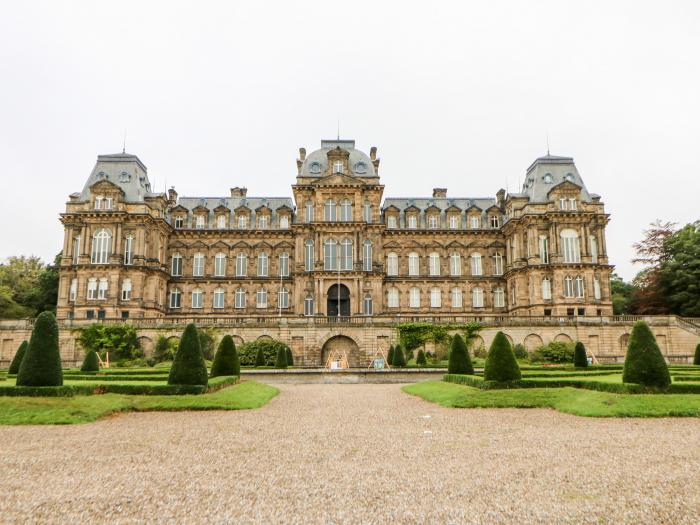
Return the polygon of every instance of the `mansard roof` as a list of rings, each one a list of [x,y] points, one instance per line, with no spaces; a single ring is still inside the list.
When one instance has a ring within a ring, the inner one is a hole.
[[[512,194],[513,197],[528,197],[531,202],[549,202],[549,192],[555,187],[567,181],[581,187],[581,199],[586,202],[591,202],[591,197],[575,165],[572,157],[557,156],[548,154],[538,158],[531,164],[526,173],[526,177],[521,192]]]
[[[301,177],[321,177],[325,175],[328,167],[328,153],[337,148],[349,152],[348,167],[351,175],[365,178],[368,177],[377,177],[376,171],[373,162],[367,154],[355,148],[355,140],[345,139],[339,139],[337,140],[321,140],[321,148],[310,153],[306,156],[302,164],[300,174]]]
[[[199,206],[204,206],[210,209],[214,209],[220,206],[224,206],[229,209],[234,210],[242,206],[252,210],[256,210],[262,207],[266,207],[275,210],[285,207],[293,210],[293,204],[291,198],[285,197],[249,197],[180,197],[178,200],[178,205],[191,210]]]
[[[385,210],[392,206],[400,210],[404,210],[410,207],[414,207],[423,210],[434,207],[444,212],[451,207],[455,207],[463,211],[471,207],[475,206],[483,210],[497,204],[495,198],[437,198],[419,197],[417,198],[386,198],[383,203],[382,209]]]
[[[98,182],[104,180],[108,181],[117,186],[124,192],[124,201],[129,202],[143,202],[146,197],[156,196],[161,194],[152,192],[150,183],[147,174],[147,168],[136,155],[123,152],[114,154],[99,155],[91,173],[86,182],[80,195],[80,200],[87,201],[91,198],[91,187]]]

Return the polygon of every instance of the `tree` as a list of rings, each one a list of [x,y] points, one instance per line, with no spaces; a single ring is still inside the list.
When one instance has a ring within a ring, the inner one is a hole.
[[[178,340],[174,338],[169,339],[164,336],[159,336],[154,347],[153,357],[156,362],[172,361],[176,353],[178,345]]]
[[[86,354],[80,370],[83,372],[95,372],[99,371],[99,362],[97,353],[93,350],[89,350]]]
[[[456,334],[452,339],[448,365],[448,374],[463,374],[474,375],[474,369],[465,343],[459,334]]]
[[[492,343],[485,363],[484,376],[484,380],[503,382],[513,381],[521,379],[521,372],[510,344],[504,333],[499,331],[496,335]]]
[[[290,366],[294,366],[294,362],[293,355],[291,350],[292,349],[287,346],[286,347],[286,357],[287,365]]]
[[[219,344],[211,369],[210,377],[225,376],[240,376],[240,365],[238,356],[233,338],[229,335],[225,335]]]
[[[11,318],[31,317],[43,311],[55,311],[58,288],[58,267],[60,263],[61,252],[55,257],[53,265],[45,265],[40,258],[33,256],[9,257],[0,267],[0,317]]]
[[[695,317],[700,316],[700,220],[685,226],[666,239],[664,243],[665,257],[658,269],[658,284],[662,295],[666,301],[671,313],[686,317]]]
[[[661,287],[660,278],[660,269],[664,262],[670,257],[666,247],[666,240],[674,234],[675,223],[667,222],[663,223],[658,220],[651,224],[649,229],[644,230],[644,238],[633,245],[637,255],[632,259],[632,263],[639,263],[647,267],[635,277],[633,282],[637,289],[633,295],[632,307],[637,314],[649,314],[653,315],[669,313],[669,305]]]
[[[281,346],[278,349],[275,365],[276,368],[287,369],[287,356],[285,347]]]
[[[16,381],[17,386],[59,386],[63,384],[63,380],[58,338],[59,331],[55,316],[50,312],[42,312],[36,319],[27,349],[19,369]]]
[[[208,375],[205,361],[201,351],[200,341],[197,328],[194,323],[189,323],[185,329],[180,339],[180,343],[171,368],[168,379],[168,384],[173,385],[202,385],[206,386],[208,383]]]
[[[693,363],[695,365],[700,365],[700,344],[699,342],[697,346],[696,346]]]
[[[575,345],[574,352],[574,357],[573,361],[575,367],[588,367],[588,362],[586,350],[584,345],[581,341],[577,341]]]
[[[116,325],[111,325],[100,323],[94,323],[86,327],[79,329],[78,341],[85,351],[93,350],[102,354],[109,352],[111,358],[115,360],[124,359],[131,359],[143,357],[143,351],[139,348],[138,335],[136,329],[133,325],[127,323]]]
[[[634,284],[625,282],[621,277],[614,273],[613,273],[610,280],[611,298],[614,315],[621,315],[634,313],[632,309],[634,296],[638,289]]]
[[[25,340],[20,345],[12,361],[8,370],[8,374],[17,374],[19,370],[21,363],[26,352],[29,343]]]
[[[393,366],[394,353],[395,349],[394,345],[390,345],[387,357],[387,365]]]
[[[400,344],[394,347],[393,359],[392,366],[399,367],[406,367],[406,360],[404,352]]]
[[[671,379],[667,365],[656,342],[655,338],[648,325],[642,321],[638,321],[633,328],[629,340],[623,371],[623,383],[634,383],[646,386],[665,388],[671,384]]]
[[[419,349],[416,359],[416,364],[420,366],[423,366],[427,364],[426,355],[425,357],[425,352],[421,349],[420,351]]]
[[[201,350],[203,355],[206,360],[212,360],[214,356],[215,343],[213,335],[209,331],[205,329],[198,329]]]
[[[257,351],[255,361],[255,367],[264,366],[266,366],[267,363],[264,351],[264,347],[260,346]]]

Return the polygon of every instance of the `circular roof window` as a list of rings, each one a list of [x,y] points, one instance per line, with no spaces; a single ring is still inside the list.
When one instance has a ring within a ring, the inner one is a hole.
[[[553,182],[553,178],[551,174],[552,173],[546,173],[543,177],[543,179],[544,183],[548,184],[552,184]]]
[[[574,182],[574,177],[572,173],[567,173],[564,178],[565,181]]]
[[[360,174],[368,172],[367,171],[367,166],[364,162],[360,161],[355,164],[355,172]]]
[[[309,170],[311,173],[315,173],[316,174],[321,172],[321,164],[318,162],[312,162],[310,165]]]

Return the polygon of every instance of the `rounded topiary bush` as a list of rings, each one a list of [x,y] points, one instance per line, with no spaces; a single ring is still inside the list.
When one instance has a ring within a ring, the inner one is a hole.
[[[422,366],[426,365],[427,363],[425,352],[421,349],[420,351],[419,349],[416,359],[416,364]]]
[[[201,350],[199,335],[196,327],[194,323],[189,323],[185,329],[182,336],[169,373],[168,384],[173,385],[202,385],[206,386],[208,383],[208,374],[204,357]]]
[[[225,335],[221,341],[216,352],[209,377],[228,376],[240,376],[240,367],[239,358],[233,338],[229,335]]]
[[[671,383],[671,377],[666,363],[656,342],[655,338],[648,325],[642,321],[637,321],[633,328],[629,340],[623,371],[623,383],[634,383],[646,386],[661,388],[667,388]]]
[[[406,367],[406,360],[404,352],[401,345],[396,345],[394,349],[392,365],[398,367]]]
[[[255,363],[255,367],[264,366],[266,365],[266,360],[264,350],[261,346],[258,350],[256,354]]]
[[[484,373],[484,379],[488,381],[507,382],[521,379],[521,372],[510,344],[504,333],[499,331],[496,335],[491,345],[486,359]]]
[[[275,364],[275,368],[287,369],[287,359],[286,348],[281,345],[278,349]]]
[[[95,350],[89,350],[85,356],[80,370],[83,372],[95,372],[99,371],[99,362],[97,354]]]
[[[700,344],[699,342],[697,346],[696,346],[693,363],[695,365],[700,365]]]
[[[25,339],[20,345],[14,357],[11,362],[10,366],[8,370],[8,374],[14,374],[16,375],[19,371],[20,366],[28,346],[28,343]]]
[[[389,350],[387,356],[387,365],[393,366],[393,362],[394,354],[395,349],[393,345],[390,345]]]
[[[448,364],[448,374],[461,374],[474,375],[474,370],[473,366],[466,344],[460,335],[456,334],[452,339]]]
[[[287,366],[294,366],[294,362],[293,355],[291,349],[287,345],[286,350],[286,358]]]
[[[63,382],[61,363],[58,340],[58,326],[54,314],[50,312],[42,312],[36,319],[27,349],[18,371],[16,385],[21,386],[61,386]]]
[[[573,359],[575,367],[587,367],[588,365],[587,353],[584,345],[581,341],[577,341],[575,346],[574,353],[574,359]]]
[[[516,344],[513,348],[513,352],[517,360],[518,359],[527,359],[529,356],[527,349],[523,344],[519,343],[520,344]]]

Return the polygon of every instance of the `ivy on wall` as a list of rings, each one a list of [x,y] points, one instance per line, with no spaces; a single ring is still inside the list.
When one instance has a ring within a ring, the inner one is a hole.
[[[430,342],[439,345],[447,345],[451,340],[450,331],[460,331],[464,333],[464,338],[468,348],[472,340],[476,337],[482,326],[476,322],[472,322],[464,324],[444,324],[440,325],[424,322],[416,322],[412,323],[403,323],[396,326],[399,336],[399,342],[406,351],[411,351]]]

